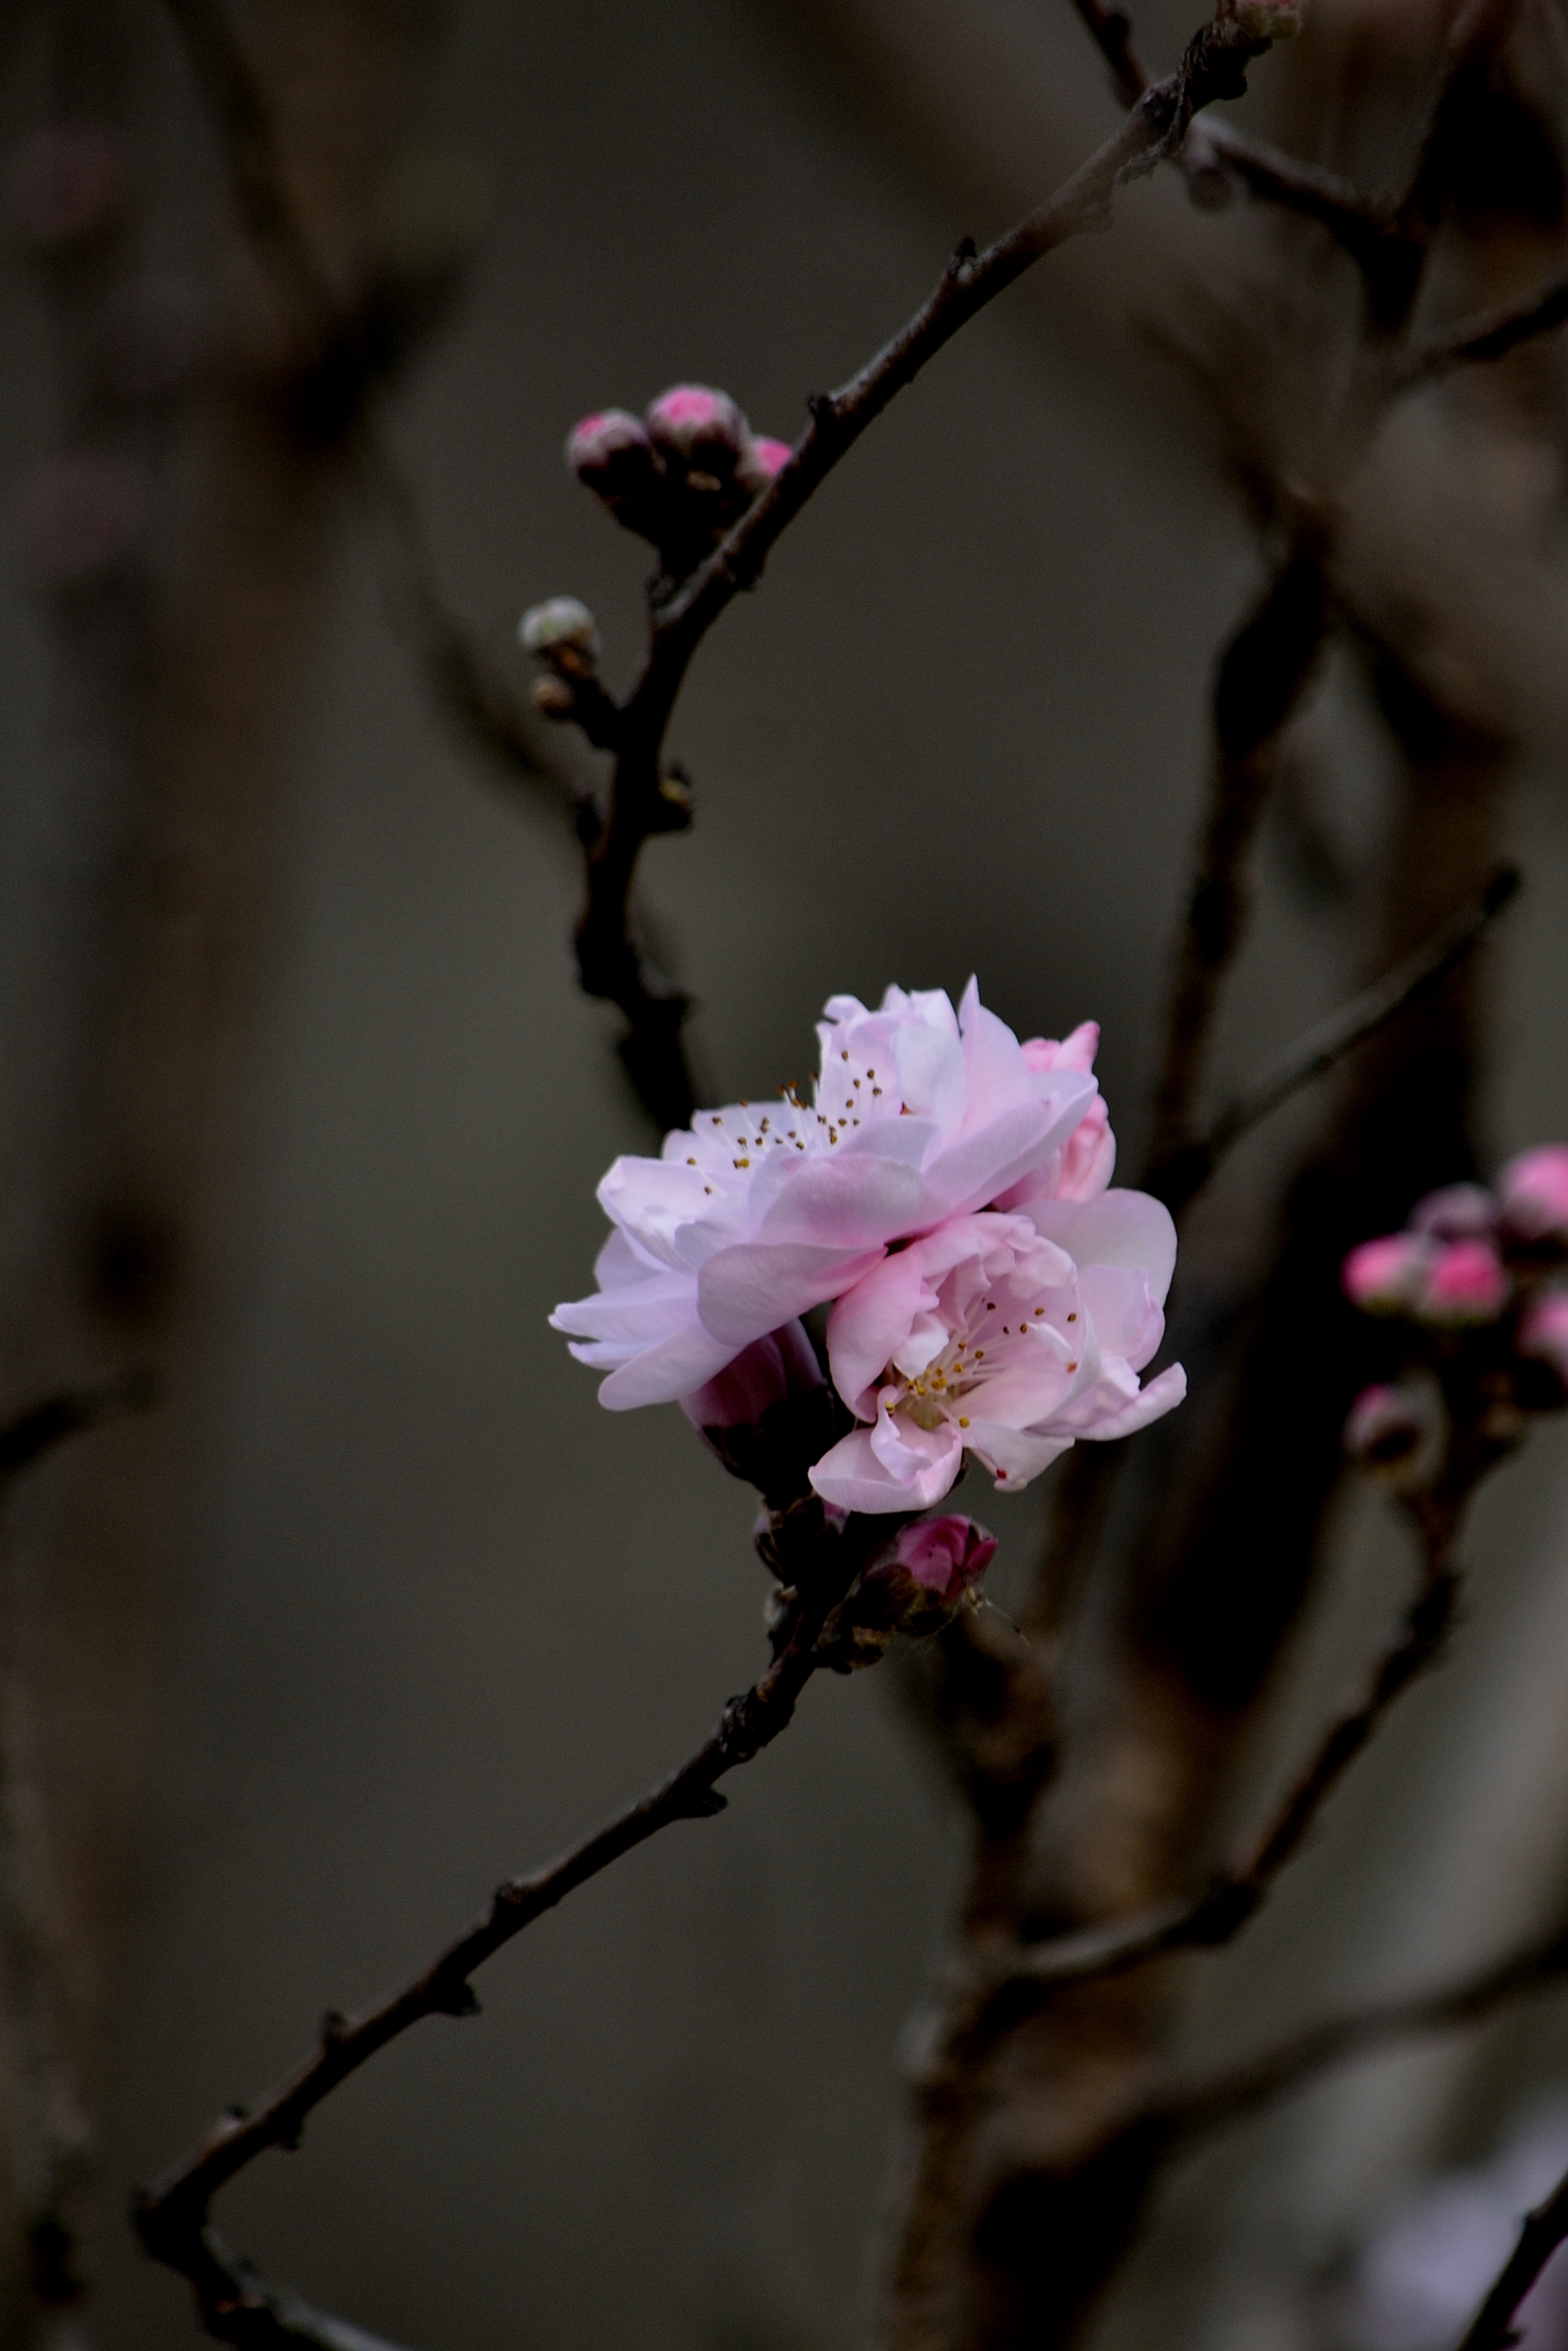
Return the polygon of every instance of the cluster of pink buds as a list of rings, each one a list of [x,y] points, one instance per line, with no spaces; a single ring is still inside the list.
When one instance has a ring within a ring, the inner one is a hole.
[[[1504,1166],[1492,1187],[1463,1183],[1431,1193],[1416,1204],[1404,1230],[1362,1243],[1344,1259],[1341,1278],[1348,1299],[1366,1314],[1398,1319],[1406,1326],[1417,1361],[1412,1371],[1394,1383],[1369,1387],[1358,1397],[1346,1426],[1345,1441],[1352,1457],[1405,1487],[1420,1484],[1435,1472],[1452,1403],[1445,1392],[1461,1379],[1499,1433],[1524,1414],[1568,1406],[1568,1145],[1547,1144],[1527,1151]]]
[[[743,413],[728,393],[701,385],[682,383],[658,395],[642,418],[614,408],[583,417],[569,436],[565,455],[572,470],[622,524],[657,547],[667,579],[685,578],[779,472],[791,453],[788,443],[754,435]]]

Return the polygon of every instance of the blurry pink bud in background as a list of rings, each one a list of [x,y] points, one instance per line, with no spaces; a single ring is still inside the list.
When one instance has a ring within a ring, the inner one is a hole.
[[[1544,1293],[1532,1302],[1522,1316],[1518,1333],[1518,1345],[1521,1354],[1543,1361],[1568,1390],[1568,1292],[1555,1290]]]
[[[1555,1239],[1568,1242],[1568,1145],[1548,1144],[1533,1148],[1515,1157],[1502,1170],[1497,1182],[1505,1220],[1512,1233],[1528,1241]]]
[[[1458,1239],[1442,1245],[1426,1269],[1415,1310],[1419,1319],[1429,1323],[1461,1325],[1490,1322],[1502,1311],[1511,1292],[1511,1282],[1494,1249],[1485,1239]]]
[[[647,427],[655,446],[705,470],[729,473],[747,452],[751,440],[748,424],[738,406],[727,393],[703,385],[674,385],[652,402],[646,413]]]
[[[78,450],[59,453],[41,462],[22,491],[19,508],[20,535],[37,577],[49,584],[62,586],[87,579],[107,569],[128,547],[143,525],[149,507],[148,483],[140,466],[108,451]]]
[[[790,444],[768,437],[753,437],[748,443],[737,468],[737,479],[754,497],[774,479],[792,454]]]
[[[1343,1434],[1347,1455],[1365,1468],[1391,1479],[1396,1484],[1415,1483],[1438,1465],[1442,1428],[1442,1406],[1435,1386],[1378,1384],[1364,1388],[1353,1405]]]
[[[1491,1192],[1480,1185],[1466,1183],[1447,1186],[1425,1196],[1411,1212],[1408,1221],[1410,1230],[1431,1235],[1442,1240],[1490,1237],[1496,1232],[1500,1217],[1499,1202]]]
[[[566,461],[579,479],[614,508],[618,503],[656,483],[661,468],[651,437],[642,420],[623,411],[612,409],[586,415],[574,426],[566,443]]]
[[[117,131],[103,123],[55,122],[41,127],[20,143],[12,157],[9,191],[12,213],[25,240],[36,249],[49,250],[69,245],[110,225],[124,211],[130,193],[129,157],[124,141]]]
[[[822,1384],[822,1374],[801,1322],[796,1319],[747,1346],[710,1381],[679,1401],[696,1428],[757,1426],[769,1406]]]
[[[1342,1266],[1342,1283],[1348,1299],[1363,1311],[1376,1314],[1408,1312],[1415,1305],[1431,1254],[1430,1244],[1414,1234],[1399,1233],[1365,1241],[1349,1252]]]
[[[895,1576],[901,1572],[949,1607],[956,1605],[984,1574],[998,1549],[997,1538],[964,1515],[946,1514],[904,1527],[887,1560],[872,1572],[878,1577]]]

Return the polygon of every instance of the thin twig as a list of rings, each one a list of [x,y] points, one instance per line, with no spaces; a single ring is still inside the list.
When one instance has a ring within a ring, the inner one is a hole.
[[[323,2022],[319,2048],[250,2110],[232,2109],[185,2158],[138,2197],[135,2223],[146,2252],[189,2279],[208,2333],[248,2350],[324,2336],[290,2335],[280,2312],[295,2306],[283,2290],[264,2286],[223,2245],[209,2225],[210,2204],[216,2193],[269,2147],[297,2147],[310,2112],[373,2055],[427,2016],[473,2016],[479,2008],[469,1980],[478,1967],[577,1887],[674,1822],[709,1817],[726,1806],[716,1782],[751,1760],[788,1727],[802,1690],[821,1663],[815,1647],[826,1619],[900,1523],[885,1519],[853,1517],[835,1537],[814,1499],[774,1522],[781,1565],[794,1578],[789,1606],[772,1666],[755,1686],[727,1703],[714,1731],[689,1760],[656,1788],[545,1868],[501,1885],[483,1915],[400,1989],[350,2019],[331,2011]]]
[[[1186,2136],[1205,2135],[1230,2125],[1303,2085],[1329,2068],[1376,2053],[1395,2042],[1456,2030],[1481,2022],[1511,2001],[1560,1985],[1568,1975],[1568,1924],[1559,1923],[1550,1933],[1453,1985],[1385,2002],[1312,2025],[1239,2064],[1166,2095],[1156,2102],[1157,2110]]]
[[[1412,389],[1461,362],[1487,362],[1504,357],[1524,343],[1568,323],[1568,276],[1559,276],[1530,298],[1462,320],[1448,330],[1416,343],[1400,369],[1396,381],[1400,389]]]
[[[131,1371],[81,1389],[62,1391],[26,1408],[0,1426],[0,1481],[8,1481],[33,1467],[68,1439],[156,1402],[159,1391],[156,1380],[145,1371]]]
[[[1352,1053],[1437,987],[1486,935],[1520,893],[1523,879],[1516,868],[1500,868],[1479,896],[1448,923],[1420,948],[1294,1045],[1275,1066],[1242,1089],[1218,1113],[1206,1133],[1145,1176],[1145,1186],[1176,1212],[1186,1205],[1233,1146],[1306,1086],[1330,1073]]]
[[[1568,2177],[1565,2173],[1548,2199],[1527,2215],[1514,2250],[1487,2295],[1460,2347],[1460,2351],[1510,2351],[1519,2339],[1513,2323],[1521,2305],[1558,2248],[1568,2239]]]
[[[1454,1617],[1459,1581],[1448,1557],[1455,1510],[1449,1510],[1429,1537],[1424,1573],[1397,1631],[1376,1662],[1361,1691],[1330,1728],[1250,1850],[1194,1897],[1116,1922],[1051,1938],[1020,1952],[1009,1973],[1011,1983],[1042,1990],[1118,1973],[1182,1949],[1218,1947],[1231,1940],[1260,1909],[1278,1877],[1299,1851],[1330,1795],[1402,1693],[1440,1657]]]
[[[1224,984],[1245,935],[1250,853],[1284,738],[1314,676],[1333,613],[1325,578],[1326,532],[1322,517],[1303,510],[1260,597],[1231,638],[1218,666],[1213,696],[1214,762],[1206,816],[1177,951],[1149,1144],[1150,1165],[1157,1168],[1180,1155],[1192,1132]]]
[[[367,423],[357,449],[361,475],[382,508],[393,572],[388,593],[392,613],[414,645],[434,700],[471,746],[546,803],[570,811],[575,809],[574,795],[544,750],[536,724],[505,680],[490,667],[476,640],[447,606],[441,591],[434,557],[413,488],[382,436]]]
[[[978,255],[966,239],[923,307],[847,384],[810,401],[811,422],[779,473],[704,562],[654,608],[645,664],[616,721],[616,762],[607,820],[588,858],[588,898],[576,933],[580,972],[586,991],[616,1001],[631,1022],[656,1039],[662,1022],[668,1053],[676,1050],[684,1005],[648,994],[632,944],[628,919],[632,885],[643,843],[671,822],[661,763],[665,735],[687,668],[706,634],[737,595],[757,584],[768,555],[794,517],[864,431],[959,330],[1035,263],[1070,239],[1106,225],[1117,188],[1176,152],[1195,112],[1215,100],[1241,94],[1248,65],[1271,44],[1242,31],[1234,17],[1219,17],[1195,35],[1176,74],[1145,90],[1121,127],[1050,199]]]
[[[1193,125],[1176,162],[1199,201],[1211,207],[1217,200],[1213,182],[1235,175],[1253,195],[1314,220],[1330,230],[1362,266],[1370,266],[1398,233],[1393,209],[1327,168],[1300,159],[1228,123],[1210,120]],[[1124,108],[1135,105],[1151,85],[1134,43],[1132,19],[1120,5],[1103,5],[1103,0],[1073,0],[1074,8],[1107,65],[1115,93]],[[1221,185],[1218,202],[1228,192]]]

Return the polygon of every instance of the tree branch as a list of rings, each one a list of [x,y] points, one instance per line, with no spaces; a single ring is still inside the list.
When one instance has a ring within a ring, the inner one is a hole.
[[[1516,868],[1500,868],[1479,898],[1445,925],[1426,945],[1300,1040],[1275,1066],[1248,1085],[1222,1109],[1205,1133],[1145,1176],[1145,1186],[1176,1213],[1197,1193],[1229,1150],[1301,1089],[1327,1074],[1411,1007],[1427,998],[1482,940],[1521,892],[1523,879]]]
[[[666,1059],[674,1055],[685,1007],[682,999],[651,995],[638,967],[629,931],[630,893],[642,846],[652,834],[673,827],[662,766],[664,736],[689,665],[706,634],[737,595],[757,584],[768,555],[789,524],[865,430],[962,328],[1041,257],[1073,237],[1106,225],[1117,188],[1176,152],[1195,112],[1217,99],[1241,94],[1247,68],[1271,42],[1242,31],[1235,18],[1221,16],[1195,34],[1176,74],[1145,90],[1119,130],[1051,198],[980,254],[966,239],[923,307],[846,385],[810,401],[811,420],[787,463],[708,558],[655,606],[643,673],[614,720],[616,761],[608,818],[588,857],[586,901],[577,932],[579,968],[585,991],[613,1000]]]
[[[1568,2238],[1568,2177],[1566,2173],[1549,2198],[1527,2216],[1513,2251],[1490,2291],[1460,2347],[1460,2351],[1510,2351],[1520,2339],[1512,2323],[1523,2301],[1561,2244]]]
[[[1061,1936],[1024,1949],[1012,1965],[1006,1989],[1010,2010],[1014,1987],[1032,1987],[1036,1992],[1121,1972],[1183,1949],[1216,1948],[1231,1940],[1260,1909],[1279,1876],[1301,1848],[1330,1795],[1402,1693],[1440,1658],[1454,1616],[1459,1581],[1449,1556],[1460,1503],[1451,1496],[1434,1508],[1423,1524],[1426,1555],[1421,1580],[1396,1635],[1376,1661],[1361,1691],[1329,1729],[1250,1851],[1194,1897],[1128,1919]]]
[[[501,1885],[483,1915],[401,1988],[351,2019],[331,2011],[323,2022],[319,2048],[250,2110],[232,2109],[184,2158],[138,2196],[134,2219],[144,2249],[191,2283],[203,2323],[215,2338],[256,2351],[300,2340],[353,2351],[352,2333],[321,2334],[342,2324],[308,2314],[319,2332],[301,2334],[292,2296],[259,2283],[224,2246],[210,2226],[210,2206],[215,2194],[269,2147],[297,2147],[312,2110],[372,2056],[427,2016],[473,2016],[479,2008],[469,1980],[477,1968],[576,1888],[675,1821],[706,1818],[725,1808],[716,1782],[755,1757],[788,1727],[806,1683],[822,1664],[816,1646],[826,1620],[903,1521],[855,1516],[835,1535],[814,1497],[773,1518],[771,1537],[786,1607],[769,1669],[751,1688],[729,1701],[707,1740],[663,1783],[545,1868]]]
[[[1197,200],[1209,207],[1225,200],[1231,175],[1242,182],[1251,194],[1312,219],[1329,229],[1364,268],[1373,265],[1396,234],[1394,211],[1327,168],[1297,158],[1228,124],[1213,120],[1193,125],[1176,161]],[[1124,108],[1134,106],[1149,88],[1149,78],[1134,44],[1132,20],[1123,8],[1095,0],[1073,0],[1073,6],[1108,67],[1113,89]]]
[[[1568,322],[1568,277],[1558,277],[1529,299],[1462,320],[1451,329],[1416,344],[1398,372],[1398,389],[1412,389],[1461,362],[1486,362],[1506,356],[1521,345]]]
[[[1291,2092],[1330,2068],[1372,2053],[1394,2042],[1459,2029],[1481,2022],[1511,2001],[1561,1984],[1568,1973],[1568,1924],[1560,1923],[1545,1936],[1456,1984],[1371,2007],[1306,2028],[1256,2057],[1159,2099],[1155,2109],[1185,2137],[1205,2135],[1226,2126]]]

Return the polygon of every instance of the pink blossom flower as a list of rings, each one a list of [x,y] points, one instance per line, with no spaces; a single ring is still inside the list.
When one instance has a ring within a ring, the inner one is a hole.
[[[968,1217],[1042,1170],[1079,1128],[1096,1091],[1092,1075],[1073,1067],[1031,1070],[1015,1034],[982,1006],[972,980],[956,1015],[946,994],[890,988],[875,1011],[848,995],[831,998],[819,1030],[823,1061],[810,1108],[792,1096],[700,1113],[692,1129],[666,1136],[661,1158],[622,1157],[600,1185],[599,1198],[615,1228],[596,1263],[599,1294],[558,1307],[551,1324],[574,1339],[573,1354],[607,1373],[600,1400],[613,1410],[679,1398],[703,1386],[752,1343],[820,1302],[838,1298],[886,1259],[890,1244],[929,1234],[954,1217]]]
[[[1503,1169],[1497,1182],[1506,1220],[1512,1232],[1526,1241],[1553,1240],[1568,1241],[1568,1145],[1550,1144],[1536,1147],[1515,1157]]]
[[[797,1318],[752,1343],[702,1387],[679,1398],[684,1410],[697,1428],[756,1426],[771,1405],[822,1385],[822,1374],[806,1331]]]
[[[1419,1319],[1429,1323],[1456,1326],[1492,1322],[1502,1311],[1511,1290],[1511,1280],[1495,1249],[1485,1240],[1467,1238],[1440,1245],[1422,1273],[1415,1311]]]
[[[934,1593],[946,1604],[955,1605],[982,1577],[998,1548],[996,1537],[964,1515],[945,1514],[902,1528],[888,1560],[871,1572],[874,1577],[903,1572],[925,1590]]]
[[[1020,1207],[1035,1196],[1085,1199],[1096,1196],[1108,1186],[1114,1166],[1116,1147],[1104,1099],[1096,1092],[1077,1128],[1035,1177],[1028,1178],[997,1204],[1004,1207]],[[1037,1073],[1060,1068],[1092,1072],[1100,1040],[1099,1023],[1087,1020],[1062,1040],[1041,1039],[1025,1040],[1022,1049],[1027,1065]]]
[[[1552,1290],[1534,1299],[1521,1319],[1517,1343],[1521,1354],[1545,1362],[1568,1389],[1568,1292]]]
[[[1027,1213],[956,1215],[883,1259],[839,1297],[827,1323],[830,1368],[840,1393],[864,1423],[831,1449],[810,1473],[814,1490],[840,1507],[870,1513],[928,1507],[947,1492],[968,1452],[1009,1491],[1020,1489],[1078,1438],[1104,1439],[1128,1435],[1172,1408],[1186,1393],[1185,1373],[1175,1365],[1142,1389],[1137,1375],[1159,1346],[1176,1243],[1173,1223],[1161,1203],[1134,1192],[1108,1192],[1092,1200],[1035,1199]]]
[[[1406,1231],[1368,1240],[1353,1249],[1343,1261],[1341,1280],[1346,1295],[1361,1311],[1375,1314],[1406,1313],[1414,1309],[1432,1252],[1431,1242]]]

